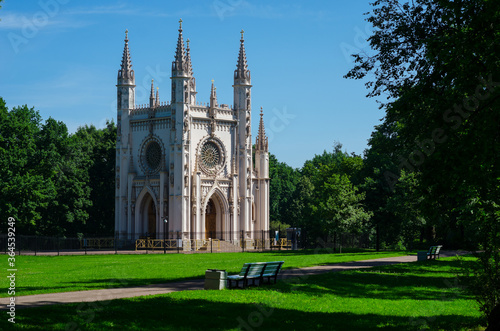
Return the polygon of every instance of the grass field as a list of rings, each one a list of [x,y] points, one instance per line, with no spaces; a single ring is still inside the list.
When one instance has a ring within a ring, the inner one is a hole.
[[[330,254],[325,251],[306,250],[308,251],[286,251],[258,253],[182,254],[120,255],[54,256],[16,256],[16,267],[18,271],[16,275],[16,296],[36,294],[99,289],[103,289],[115,287],[127,287],[204,277],[205,270],[211,268],[224,269],[231,273],[238,273],[244,262],[272,261],[285,260],[284,268],[293,268],[395,256],[405,255],[405,252],[366,252],[335,254]],[[1,288],[8,288],[8,279],[4,276],[0,281]],[[1,291],[0,297],[8,297],[7,291]]]
[[[338,272],[281,281],[276,285],[240,290],[208,291],[187,291],[155,296],[115,300],[104,302],[74,304],[17,310],[15,325],[8,325],[5,318],[0,321],[0,329],[25,329],[102,330],[106,329],[125,330],[144,330],[148,329],[169,330],[253,330],[262,329],[285,330],[310,330],[315,329],[338,330],[368,330],[377,329],[400,330],[460,330],[481,329],[482,320],[476,302],[458,287],[462,286],[457,282],[458,262],[450,258],[427,262],[396,265],[353,271]],[[471,257],[465,259],[466,263],[472,261]]]

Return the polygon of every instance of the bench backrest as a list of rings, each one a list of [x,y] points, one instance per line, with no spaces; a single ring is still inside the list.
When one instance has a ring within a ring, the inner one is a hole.
[[[277,262],[268,262],[266,265],[264,272],[265,275],[271,275],[278,274],[284,261],[281,261]]]
[[[265,263],[249,263],[249,267],[246,276],[248,277],[252,277],[261,276],[262,273],[266,265]]]
[[[436,246],[432,246],[429,248],[429,252],[427,253],[432,254],[439,254],[440,250],[442,246],[443,245],[440,245]]]
[[[263,262],[245,263],[240,271],[239,275],[245,277],[252,277],[261,276],[264,274],[274,274],[279,272],[284,261],[279,261],[275,262]]]

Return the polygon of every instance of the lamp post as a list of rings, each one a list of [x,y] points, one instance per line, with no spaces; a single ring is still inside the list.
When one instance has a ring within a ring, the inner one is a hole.
[[[164,227],[164,244],[163,242],[164,250],[164,255],[166,252],[166,230],[168,223],[168,217],[164,217],[163,221]]]

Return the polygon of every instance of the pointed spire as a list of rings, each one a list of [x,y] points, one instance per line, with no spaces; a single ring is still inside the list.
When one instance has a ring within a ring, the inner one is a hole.
[[[128,30],[126,30],[125,33],[125,40],[124,38],[125,44],[124,49],[122,57],[121,67],[118,72],[118,79],[129,80],[133,80],[134,78],[134,72],[131,68],[132,66],[130,54],[128,44]]]
[[[250,82],[250,72],[248,69],[247,61],[246,56],[244,44],[244,30],[241,30],[240,48],[239,53],[237,64],[237,67],[235,71],[235,77],[234,75],[235,83],[238,79],[239,83],[245,83],[249,84]]]
[[[211,93],[210,102],[210,108],[214,108],[217,107],[217,102],[216,89],[214,85],[214,80],[212,79]]]
[[[193,76],[192,63],[191,64],[190,49],[190,41],[188,38],[186,42],[187,43],[186,52],[187,68],[189,76]]]
[[[151,82],[150,99],[150,106],[152,109],[155,105],[154,87],[154,81],[152,78]]]
[[[159,95],[159,87],[157,87],[156,90],[156,99],[155,103],[157,107],[160,106]]]
[[[261,108],[260,119],[258,133],[256,143],[256,150],[264,151],[267,152],[268,150],[268,139],[265,134],[265,131],[263,119],[263,110],[261,106]]]
[[[175,58],[172,64],[172,71],[182,72],[183,71],[188,71],[186,57],[182,32],[182,19],[180,19],[179,22],[179,33],[176,51]]]

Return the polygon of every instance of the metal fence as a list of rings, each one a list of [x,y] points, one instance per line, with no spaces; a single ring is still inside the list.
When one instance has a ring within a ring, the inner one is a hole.
[[[206,253],[229,252],[295,250],[320,247],[336,252],[341,252],[343,248],[373,248],[369,235],[342,234],[324,238],[310,238],[305,231],[298,229],[287,229],[287,231],[260,231],[252,232],[240,231],[232,232],[194,233],[184,234],[180,232],[173,232],[165,233],[163,239],[147,233],[132,236],[136,239],[126,239],[115,237],[86,236],[81,238],[72,238],[16,235],[16,254],[45,255],[90,254],[114,254],[183,253]],[[0,247],[8,254],[8,236],[0,233]]]

